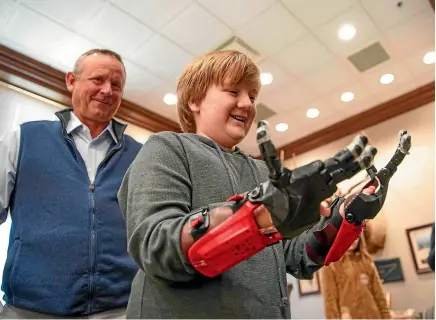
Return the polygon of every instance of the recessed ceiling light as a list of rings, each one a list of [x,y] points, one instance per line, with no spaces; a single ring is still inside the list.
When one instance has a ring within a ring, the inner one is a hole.
[[[288,124],[284,123],[280,123],[276,125],[275,128],[278,132],[283,132],[287,130],[288,130]]]
[[[344,102],[351,102],[354,98],[354,93],[350,92],[346,92],[341,95],[341,100]]]
[[[273,77],[271,73],[266,72],[262,72],[260,75],[261,83],[263,85],[268,85],[272,83],[273,79]]]
[[[356,34],[356,29],[353,25],[349,24],[345,24],[341,26],[338,31],[338,35],[339,39],[346,41],[351,40]]]
[[[168,105],[175,105],[177,102],[177,96],[171,93],[166,93],[163,99],[163,101]]]
[[[318,109],[314,108],[311,108],[306,111],[306,116],[309,118],[315,118],[319,116],[320,112]]]
[[[426,64],[434,64],[436,59],[436,53],[434,52],[429,52],[425,54],[423,58],[423,62]]]
[[[388,74],[390,73],[386,74],[385,74],[380,77],[380,83],[383,84],[389,84],[393,82],[395,78],[396,77],[392,74]]]

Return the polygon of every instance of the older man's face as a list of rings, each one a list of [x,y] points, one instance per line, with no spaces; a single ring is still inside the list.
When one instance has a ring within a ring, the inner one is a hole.
[[[78,74],[72,74],[70,82],[67,75],[67,86],[72,95],[72,102],[75,112],[80,118],[101,123],[108,123],[118,110],[121,102],[126,77],[123,65],[118,60],[111,56],[97,53],[86,57],[81,63],[79,67]]]

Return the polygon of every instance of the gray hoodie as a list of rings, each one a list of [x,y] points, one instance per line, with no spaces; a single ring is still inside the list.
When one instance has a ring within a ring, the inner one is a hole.
[[[228,152],[210,139],[193,134],[179,134],[168,132],[161,132],[150,137],[127,172],[118,194],[119,202],[127,223],[128,241],[128,250],[140,268],[133,282],[127,313],[127,318],[290,318],[289,299],[286,286],[286,272],[298,278],[311,279],[314,272],[321,267],[308,257],[304,248],[307,236],[306,232],[292,240],[284,241],[269,247],[220,275],[213,278],[207,278],[196,271],[182,253],[180,241],[181,230],[192,211],[202,206],[226,201],[230,196],[252,190],[260,183],[268,179],[268,170],[263,161],[252,159],[239,150]]]

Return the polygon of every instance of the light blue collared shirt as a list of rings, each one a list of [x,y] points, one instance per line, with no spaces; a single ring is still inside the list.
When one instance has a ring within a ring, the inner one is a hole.
[[[105,157],[113,141],[117,143],[117,138],[113,129],[112,120],[109,124],[98,136],[92,139],[89,128],[82,123],[75,115],[72,111],[71,116],[66,127],[66,132],[71,135],[76,146],[86,165],[91,182],[95,181],[95,175],[99,165]]]

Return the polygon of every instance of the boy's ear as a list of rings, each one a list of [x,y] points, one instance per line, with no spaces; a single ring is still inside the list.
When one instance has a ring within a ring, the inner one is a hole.
[[[199,113],[200,109],[199,105],[191,100],[191,101],[188,102],[188,105],[190,109],[193,113]]]

